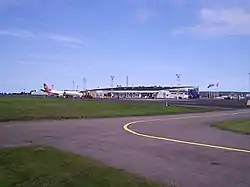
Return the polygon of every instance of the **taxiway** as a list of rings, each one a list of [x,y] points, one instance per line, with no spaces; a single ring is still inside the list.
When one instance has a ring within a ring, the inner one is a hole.
[[[42,144],[54,146],[61,149],[89,156],[115,167],[124,169],[130,172],[136,173],[147,178],[164,182],[176,181],[182,187],[196,187],[200,186],[205,187],[219,187],[223,186],[232,187],[250,187],[250,181],[249,175],[250,171],[250,136],[237,134],[230,132],[219,130],[210,126],[213,122],[229,119],[250,117],[250,110],[246,109],[214,112],[198,114],[188,114],[151,117],[134,117],[120,118],[76,120],[15,122],[0,123],[0,146],[4,147],[9,146],[13,146],[35,144]],[[210,147],[202,145],[211,145]]]

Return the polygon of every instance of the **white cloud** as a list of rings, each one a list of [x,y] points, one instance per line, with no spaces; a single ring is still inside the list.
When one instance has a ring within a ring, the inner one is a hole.
[[[4,35],[9,36],[18,37],[32,39],[46,39],[64,44],[66,46],[77,48],[79,48],[83,45],[85,45],[85,43],[82,39],[70,36],[63,35],[51,33],[33,33],[29,31],[25,30],[0,30],[0,35]]]
[[[62,45],[69,47],[77,49],[81,49],[84,48],[80,45],[73,44],[69,43],[65,43]]]
[[[250,12],[248,12],[241,8],[215,9],[214,9],[205,8],[200,11],[199,16],[199,23],[193,26],[186,27],[175,31],[174,32],[175,35],[179,34],[190,33],[198,35],[210,35],[214,36],[229,35],[250,35]]]
[[[250,3],[250,1],[248,0],[212,0],[164,0],[164,2],[166,2],[170,5],[174,6],[175,8],[178,7],[185,7],[190,9],[190,6],[195,5],[195,7],[211,7],[209,8],[216,7],[222,7],[226,8],[233,7],[249,7]]]
[[[202,9],[201,12],[201,21],[206,24],[216,24],[218,23],[232,25],[249,25],[250,23],[250,13],[247,12],[242,9],[238,8],[233,8],[235,9],[230,9],[222,10],[224,9],[218,10],[220,9],[215,10],[211,9]]]
[[[81,44],[83,43],[81,39],[76,38],[69,36],[55,34],[49,33],[45,34],[39,34],[43,37],[46,38],[59,42],[72,43],[77,44]]]
[[[6,35],[18,37],[29,38],[35,38],[36,36],[32,33],[28,31],[24,30],[0,30],[0,35]]]

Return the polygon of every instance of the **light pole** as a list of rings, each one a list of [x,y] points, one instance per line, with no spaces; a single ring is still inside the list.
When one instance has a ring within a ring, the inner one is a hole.
[[[113,97],[113,88],[114,80],[114,76],[110,76],[111,80],[111,97]]]
[[[85,78],[83,78],[83,90],[86,90],[86,85],[87,79]]]
[[[111,88],[113,88],[114,78],[114,76],[110,76],[111,80]]]
[[[248,90],[250,93],[250,73],[248,73],[249,77],[249,90]]]
[[[177,85],[180,86],[180,74],[176,74],[177,81]]]
[[[177,88],[178,86],[177,91],[177,99],[179,99],[179,93],[180,79],[180,74],[176,74],[177,82]]]
[[[128,76],[126,76],[126,87],[128,87]]]
[[[75,90],[75,81],[73,80],[72,82],[73,86],[73,90]]]

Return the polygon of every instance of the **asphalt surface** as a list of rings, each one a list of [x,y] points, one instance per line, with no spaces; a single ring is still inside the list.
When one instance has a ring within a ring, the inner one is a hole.
[[[223,99],[219,100],[203,99],[198,99],[200,100],[190,100],[180,101],[182,100],[169,101],[170,104],[174,105],[183,104],[188,105],[205,106],[215,107],[226,108],[239,109],[243,108],[247,108],[247,101],[245,100],[227,100]]]
[[[89,156],[102,161],[107,164],[115,167],[124,169],[130,172],[139,174],[150,179],[166,182],[174,181],[182,187],[220,187],[224,186],[229,187],[250,187],[250,182],[249,174],[250,172],[250,153],[232,151],[208,147],[198,146],[154,139],[131,134],[123,129],[124,124],[132,121],[143,120],[161,119],[159,121],[155,121],[132,124],[129,128],[134,131],[159,137],[166,137],[176,139],[230,147],[247,150],[250,150],[250,136],[237,134],[231,132],[219,130],[209,126],[214,122],[228,119],[239,118],[250,118],[250,110],[240,110],[241,114],[234,114],[240,111],[224,111],[201,114],[189,114],[151,117],[137,117],[102,119],[69,120],[59,121],[16,122],[0,123],[0,146],[14,146],[30,144],[42,144],[54,146],[58,148]]]
[[[169,105],[180,106],[198,106],[215,108],[228,110],[229,109],[239,109],[250,108],[250,106],[247,106],[247,100],[229,100],[223,99],[219,100],[205,99],[199,99],[195,100],[189,99],[190,100],[180,99],[181,100],[173,99],[127,99],[101,99],[102,98],[99,99],[97,98],[93,100],[96,100],[106,102],[121,102],[134,103],[138,102],[143,103],[155,103],[161,105],[165,105],[167,101]]]
[[[167,102],[171,105],[180,105],[195,106],[214,107],[222,109],[238,109],[247,108],[250,106],[247,106],[247,100],[227,100],[223,99],[219,100],[205,99],[192,100],[188,100],[164,99],[125,99],[123,100],[119,100],[117,101],[128,102],[152,102],[157,103],[163,105]]]

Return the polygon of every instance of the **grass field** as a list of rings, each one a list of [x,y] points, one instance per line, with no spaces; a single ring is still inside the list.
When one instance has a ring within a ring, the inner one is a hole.
[[[155,115],[172,114],[194,112],[200,112],[211,111],[211,109],[200,108],[196,107],[181,107],[175,106],[165,107],[162,102],[162,105],[154,103],[126,102],[105,101],[85,100],[75,100],[55,98],[42,98],[20,97],[0,97],[0,121],[22,120],[43,119],[58,119],[81,118],[110,117],[126,116],[149,115]]]
[[[157,187],[163,186],[162,184],[158,184],[120,170],[109,167],[101,163],[86,157],[81,156],[66,152],[62,152],[51,147],[31,146],[30,147],[8,148],[4,148],[0,149],[0,187],[84,187]]]
[[[249,134],[250,136],[250,118],[246,119],[237,119],[229,121],[220,122],[213,125],[213,126],[223,130],[228,130],[233,132],[245,134]]]

